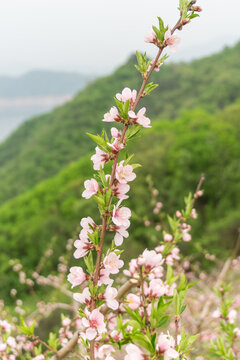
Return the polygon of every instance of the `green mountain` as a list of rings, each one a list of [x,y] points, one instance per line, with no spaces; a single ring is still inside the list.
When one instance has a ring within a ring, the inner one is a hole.
[[[164,211],[172,212],[183,207],[183,197],[187,195],[189,191],[194,191],[203,171],[207,177],[204,185],[205,195],[198,201],[199,219],[193,222],[193,241],[185,245],[185,253],[198,258],[197,244],[203,246],[207,251],[215,253],[224,258],[233,246],[240,221],[240,168],[239,164],[240,144],[239,140],[240,132],[240,101],[213,115],[201,109],[184,112],[178,119],[170,121],[156,120],[152,129],[143,131],[141,136],[130,145],[130,150],[136,154],[136,161],[141,163],[143,167],[137,170],[138,176],[134,184],[128,204],[133,210],[133,220],[130,230],[130,238],[125,240],[124,245],[127,249],[126,257],[136,256],[144,245],[152,246],[151,239],[154,235],[150,229],[145,227],[140,218],[152,213],[149,198],[149,193],[146,186],[146,176],[151,175],[154,183],[159,191],[159,200],[164,203]],[[52,178],[42,182],[27,192],[7,202],[0,207],[0,245],[2,250],[0,254],[0,274],[6,274],[1,278],[0,293],[0,298],[12,287],[20,288],[15,275],[9,265],[9,258],[19,258],[26,268],[31,271],[51,242],[55,242],[53,261],[45,267],[46,273],[56,265],[59,256],[64,250],[68,237],[77,238],[79,230],[79,222],[82,217],[90,215],[98,222],[94,200],[87,201],[80,196],[83,190],[83,181],[92,175],[92,166],[89,154],[78,161],[70,165],[57,175]]]
[[[133,66],[135,61],[132,57],[127,63],[110,76],[95,81],[76,96],[74,100],[48,114],[40,116],[26,122],[0,146],[0,204],[34,187],[37,183],[58,173],[63,167],[85,155],[94,148],[85,134],[87,131],[94,133],[102,128],[101,120],[105,112],[112,106],[114,94],[126,86],[139,89],[140,79],[134,71]],[[172,119],[180,115],[184,109],[191,109],[199,107],[212,113],[234,102],[240,95],[240,70],[239,66],[240,42],[235,47],[224,49],[221,53],[189,63],[171,64],[162,67],[160,73],[155,73],[152,80],[160,84],[159,88],[154,92],[152,96],[145,99],[141,104],[147,106],[149,118]]]

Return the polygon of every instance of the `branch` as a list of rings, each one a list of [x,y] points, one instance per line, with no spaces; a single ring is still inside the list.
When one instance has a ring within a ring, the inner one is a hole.
[[[229,270],[232,263],[232,261],[237,255],[239,251],[240,247],[240,229],[238,229],[238,237],[237,239],[235,248],[232,254],[226,261],[218,277],[214,287],[218,288],[220,286]],[[209,309],[214,299],[214,294],[212,293],[209,297],[207,302],[206,302],[204,307],[200,315],[199,323],[198,326],[199,330],[201,329],[203,321],[206,317],[209,311]]]
[[[101,263],[101,259],[103,248],[105,236],[107,229],[107,224],[109,215],[110,217],[109,211],[109,207],[111,202],[112,194],[111,194],[106,212],[104,213],[103,218],[101,232],[101,237],[98,251],[97,252],[97,256],[96,265],[93,277],[93,285],[96,286],[98,282],[99,275]],[[131,109],[134,111],[136,108],[140,100],[144,95],[144,90],[147,83],[160,57],[162,52],[166,45],[162,45],[159,49],[155,59],[151,65],[146,77],[144,79],[140,89],[137,96],[136,100]],[[119,152],[115,156],[113,160],[112,169],[109,186],[110,187],[114,184],[115,177]],[[124,126],[121,138],[120,137],[119,144],[122,144],[124,141],[125,135],[129,125],[126,123]],[[93,360],[95,359],[94,352],[94,339],[90,343],[90,359]],[[180,18],[172,30],[172,34],[178,29],[181,23],[182,14],[180,14]],[[97,307],[95,301],[92,301],[91,310],[93,310]]]
[[[78,342],[79,334],[79,333],[77,330],[74,334],[72,339],[61,349],[50,359],[53,360],[57,360],[62,359],[69,353],[74,349]],[[119,300],[136,284],[136,280],[132,279],[128,281],[119,289],[116,299]],[[108,308],[105,304],[100,311],[105,315],[108,310]]]

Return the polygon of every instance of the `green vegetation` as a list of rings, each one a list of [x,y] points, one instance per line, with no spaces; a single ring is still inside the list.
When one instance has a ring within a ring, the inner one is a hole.
[[[0,147],[0,204],[34,187],[37,183],[58,173],[63,167],[85,155],[95,146],[90,143],[85,133],[99,131],[102,126],[101,119],[103,115],[113,104],[113,95],[126,86],[138,89],[140,81],[139,75],[133,71],[133,67],[136,62],[134,57],[112,75],[95,81],[84,90],[78,94],[74,100],[48,114],[40,116],[25,123],[8,139]],[[151,97],[144,99],[143,104],[147,105],[149,118],[172,119],[181,115],[183,110],[199,107],[212,113],[234,102],[240,95],[240,70],[239,66],[240,42],[235,47],[226,49],[220,53],[191,63],[170,64],[162,67],[160,73],[155,73],[152,80],[160,84]]]
[[[151,210],[149,199],[149,193],[146,189],[146,176],[150,174],[155,185],[159,190],[159,200],[164,203],[164,210],[170,213],[183,207],[183,197],[187,195],[189,191],[194,191],[202,172],[206,173],[206,181],[204,185],[205,193],[204,197],[200,199],[197,206],[200,214],[199,219],[193,223],[193,242],[187,244],[185,252],[197,257],[198,245],[205,247],[208,251],[216,253],[221,256],[226,256],[233,245],[240,220],[240,168],[239,164],[240,144],[239,140],[240,132],[240,103],[236,102],[222,111],[212,115],[203,110],[196,110],[185,112],[176,120],[168,121],[161,120],[155,121],[153,128],[142,132],[142,136],[130,147],[135,146],[130,150],[136,153],[136,162],[140,162],[144,166],[137,170],[138,176],[133,189],[134,197],[130,197],[129,205],[138,216],[146,216]],[[0,273],[7,274],[1,279],[0,298],[12,287],[19,288],[14,274],[8,264],[9,258],[19,258],[27,269],[32,270],[47,247],[50,241],[55,241],[54,252],[54,260],[45,267],[46,272],[56,264],[58,256],[62,253],[69,237],[77,238],[80,229],[79,222],[81,218],[90,214],[94,217],[95,206],[93,201],[87,201],[81,198],[81,193],[83,189],[83,181],[91,176],[92,167],[88,155],[70,165],[57,175],[51,179],[46,180],[24,194],[3,204],[0,209],[0,239],[1,249],[5,249],[0,254]],[[136,256],[143,246],[149,245],[152,235],[149,229],[133,215],[134,220],[130,229],[130,238],[124,241],[128,249],[126,257]]]

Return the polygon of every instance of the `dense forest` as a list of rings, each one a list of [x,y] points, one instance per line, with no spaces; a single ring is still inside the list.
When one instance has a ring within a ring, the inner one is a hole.
[[[155,186],[159,191],[159,201],[163,202],[165,211],[172,213],[183,206],[183,199],[190,191],[194,191],[202,172],[206,176],[204,197],[198,202],[199,218],[193,226],[193,242],[184,249],[186,254],[193,254],[197,260],[199,248],[203,248],[220,256],[226,256],[234,245],[236,234],[240,221],[240,168],[239,164],[240,144],[240,71],[239,66],[240,42],[235,47],[226,49],[219,54],[190,63],[170,64],[162,68],[160,72],[154,75],[154,80],[161,83],[150,100],[144,98],[149,110],[148,116],[153,120],[153,128],[145,131],[143,136],[139,137],[131,149],[136,155],[136,162],[142,163],[142,168],[137,170],[138,176],[129,205],[133,210],[133,221],[130,231],[131,236],[126,257],[138,252],[151,241],[151,235],[141,219],[147,211],[151,212],[151,206],[146,188],[146,179],[149,174]],[[95,132],[102,128],[101,118],[113,103],[112,95],[126,86],[133,88],[138,87],[137,75],[131,72],[135,59],[131,58],[127,63],[110,76],[97,80],[77,95],[73,101],[47,114],[28,121],[0,146],[0,230],[0,272],[8,275],[1,280],[0,297],[13,287],[19,287],[9,264],[10,258],[19,258],[30,272],[51,241],[56,244],[54,256],[55,262],[61,254],[69,237],[77,238],[79,230],[79,219],[94,213],[94,203],[81,198],[84,180],[91,175],[90,152],[94,147],[85,132]],[[55,264],[51,261],[46,267],[46,272],[53,268]]]

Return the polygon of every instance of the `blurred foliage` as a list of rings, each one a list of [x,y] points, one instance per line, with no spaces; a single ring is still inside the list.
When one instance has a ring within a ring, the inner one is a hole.
[[[85,134],[86,132],[95,133],[102,128],[101,117],[113,104],[113,95],[127,86],[138,89],[141,81],[140,76],[133,68],[136,61],[135,56],[111,75],[95,81],[76,96],[74,100],[56,109],[49,114],[39,116],[26,122],[0,146],[0,204],[33,187],[39,182],[56,174],[65,166],[92,151],[94,146]],[[160,84],[150,97],[146,97],[142,103],[147,106],[149,118],[172,119],[180,115],[183,110],[199,107],[212,113],[234,102],[240,95],[240,70],[239,66],[240,42],[234,48],[226,48],[221,53],[189,63],[170,64],[162,67],[160,73],[153,73],[152,81]]]
[[[195,189],[202,172],[207,176],[203,187],[205,191],[204,197],[198,200],[199,219],[193,223],[193,241],[185,246],[185,254],[202,258],[202,254],[198,254],[198,244],[221,257],[226,257],[233,246],[240,221],[240,168],[239,164],[240,144],[240,101],[215,114],[211,114],[201,109],[197,109],[185,112],[175,120],[156,120],[152,129],[143,131],[141,136],[130,144],[129,152],[136,153],[136,160],[144,166],[136,171],[138,175],[133,187],[133,194],[126,203],[138,215],[133,217],[129,239],[125,240],[124,245],[127,249],[125,258],[135,257],[146,245],[151,246],[151,230],[137,217],[147,218],[152,211],[149,192],[146,183],[146,176],[151,175],[155,186],[159,191],[159,200],[163,202],[165,211],[171,213],[183,207],[183,197]],[[92,165],[89,154],[78,161],[71,164],[56,176],[42,182],[22,195],[6,202],[0,208],[0,246],[5,251],[0,251],[0,274],[6,274],[1,278],[0,297],[4,296],[13,287],[21,290],[21,286],[17,283],[17,277],[9,265],[9,258],[18,258],[29,271],[33,270],[50,242],[55,238],[54,255],[44,268],[46,274],[56,266],[58,257],[65,251],[66,242],[69,237],[77,238],[80,228],[79,222],[82,217],[91,215],[93,217],[97,215],[95,203],[81,198],[84,180],[92,175]],[[101,220],[95,217],[96,223]],[[74,260],[73,264],[80,263]]]

